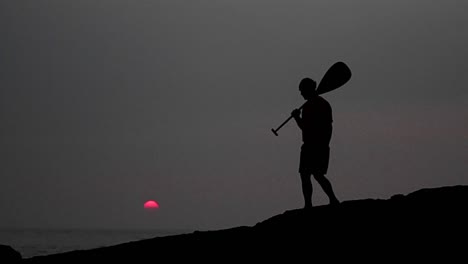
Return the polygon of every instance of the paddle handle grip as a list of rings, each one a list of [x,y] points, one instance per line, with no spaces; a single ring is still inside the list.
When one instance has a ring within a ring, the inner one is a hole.
[[[294,117],[292,115],[290,116],[280,125],[275,129],[272,128],[271,131],[276,135],[274,136],[278,136],[278,131],[287,123]],[[305,103],[303,105],[299,107],[299,111],[300,110],[304,107]]]

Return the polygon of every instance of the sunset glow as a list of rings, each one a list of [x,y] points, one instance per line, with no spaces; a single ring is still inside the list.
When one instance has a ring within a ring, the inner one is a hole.
[[[148,200],[148,201],[144,203],[144,208],[147,209],[157,209],[159,208],[159,204],[155,201],[151,200]]]

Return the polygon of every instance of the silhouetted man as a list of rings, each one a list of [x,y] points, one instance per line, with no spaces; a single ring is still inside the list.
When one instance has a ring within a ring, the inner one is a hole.
[[[304,199],[306,209],[312,207],[312,187],[311,176],[312,174],[329,198],[331,204],[338,204],[339,202],[335,195],[330,181],[325,176],[328,169],[330,150],[329,145],[332,134],[332,110],[330,104],[323,98],[316,93],[316,82],[309,78],[303,78],[298,86],[302,96],[307,100],[302,109],[302,115],[300,109],[295,109],[291,114],[302,131],[302,136],[303,144],[301,148],[299,170],[301,178],[302,188]]]

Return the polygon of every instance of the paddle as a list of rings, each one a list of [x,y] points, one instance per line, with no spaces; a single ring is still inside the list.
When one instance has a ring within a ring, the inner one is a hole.
[[[323,94],[329,92],[338,88],[342,86],[347,83],[350,79],[352,74],[348,66],[343,62],[340,61],[333,64],[327,71],[321,80],[316,90],[318,94]],[[272,128],[271,131],[278,137],[278,132],[293,116],[289,116],[282,124],[275,129]],[[305,103],[298,109],[302,109]]]

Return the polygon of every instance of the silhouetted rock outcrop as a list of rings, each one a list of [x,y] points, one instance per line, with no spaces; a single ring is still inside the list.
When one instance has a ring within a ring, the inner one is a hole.
[[[15,250],[10,246],[6,245],[0,245],[0,263],[21,263],[22,259],[22,257],[20,253]]]
[[[466,247],[468,218],[466,211],[468,207],[468,186],[451,186],[438,188],[424,189],[405,195],[395,195],[388,199],[369,199],[345,201],[335,206],[320,206],[307,210],[299,209],[287,211],[251,226],[243,226],[224,230],[196,232],[186,234],[154,238],[107,247],[24,259],[23,263],[85,263],[89,261],[100,263],[124,262],[139,263],[154,261],[176,261],[180,260],[220,262],[232,261],[271,260],[285,257],[290,260],[303,258],[326,257],[329,261],[346,259],[363,260],[374,254],[380,256],[378,261],[393,259],[410,255],[420,260],[431,258],[435,255],[443,255],[444,259],[464,256]]]

